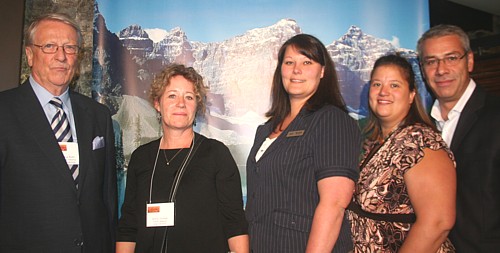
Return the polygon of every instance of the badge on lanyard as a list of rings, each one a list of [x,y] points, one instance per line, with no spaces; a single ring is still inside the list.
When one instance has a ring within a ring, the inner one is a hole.
[[[174,226],[175,205],[173,202],[163,203],[146,204],[146,227],[153,227],[170,226]]]
[[[189,152],[175,176],[171,191],[170,190],[169,201],[171,202],[159,203],[151,203],[153,188],[153,179],[155,174],[156,168],[157,163],[161,145],[159,145],[152,173],[152,177],[150,185],[149,204],[146,205],[146,227],[155,227],[170,226],[174,226],[175,210],[175,198],[180,181],[188,163],[190,162],[191,156],[196,150],[199,146],[203,140],[196,142],[196,149],[195,146],[195,135],[193,135],[193,140]],[[160,140],[160,144],[163,140],[163,136]]]

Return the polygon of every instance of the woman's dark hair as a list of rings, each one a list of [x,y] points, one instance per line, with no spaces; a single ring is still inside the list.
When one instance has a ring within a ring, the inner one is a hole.
[[[401,123],[401,126],[410,125],[417,123],[420,123],[428,126],[437,131],[435,126],[426,111],[421,101],[415,81],[415,75],[411,64],[403,57],[398,54],[390,54],[378,58],[375,63],[370,75],[370,79],[372,79],[374,73],[377,68],[383,66],[394,66],[398,68],[403,75],[403,78],[409,83],[409,90],[415,92],[414,100],[410,107],[408,113]],[[364,129],[364,132],[370,140],[376,140],[383,137],[380,122],[378,118],[374,113],[370,107],[369,110],[369,120]]]
[[[281,67],[283,63],[286,49],[290,46],[294,47],[299,53],[318,63],[324,67],[324,73],[316,91],[308,100],[304,106],[309,110],[313,111],[330,104],[335,106],[346,112],[347,112],[345,104],[340,92],[337,76],[334,63],[325,47],[320,40],[313,36],[306,34],[299,34],[287,40],[281,47],[278,53],[278,62],[274,73],[271,91],[272,104],[270,109],[265,115],[271,118],[273,129],[277,127],[291,111],[291,107],[288,93],[283,86],[281,71]]]

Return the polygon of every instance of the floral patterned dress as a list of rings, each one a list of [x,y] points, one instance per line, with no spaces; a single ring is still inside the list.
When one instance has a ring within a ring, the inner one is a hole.
[[[362,169],[355,189],[354,200],[364,211],[379,214],[414,214],[414,212],[403,177],[405,173],[418,163],[424,156],[424,149],[438,150],[443,149],[447,151],[450,158],[454,161],[454,157],[439,134],[435,132],[430,128],[421,124],[416,124],[397,129],[391,134]],[[349,211],[349,218],[352,224],[351,229],[354,241],[354,252],[397,252],[402,245],[412,225],[411,223],[381,221],[368,218]],[[363,148],[365,152],[361,163],[362,165],[367,156],[377,143],[372,141],[366,141]],[[456,252],[448,238],[441,246],[438,252]]]

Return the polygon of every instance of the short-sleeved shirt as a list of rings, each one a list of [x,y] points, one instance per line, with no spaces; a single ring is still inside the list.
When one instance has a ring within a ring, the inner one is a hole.
[[[424,158],[424,149],[428,148],[432,150],[445,150],[450,158],[454,161],[453,155],[440,135],[428,127],[421,124],[415,124],[398,129],[392,133],[373,156],[361,170],[360,177],[356,185],[354,196],[354,201],[361,206],[362,210],[372,213],[383,214],[413,214],[414,212],[404,179],[404,174],[412,168]],[[351,231],[354,239],[354,252],[397,252],[402,245],[412,225],[410,223],[379,221],[361,216],[353,212],[348,212],[352,225]],[[361,162],[363,164],[369,153],[375,147],[376,142],[367,140],[363,147],[365,154]],[[454,248],[448,239],[442,245],[438,252],[454,252]]]
[[[273,130],[272,123],[268,122],[257,129],[254,144],[250,152],[247,164],[247,184],[248,196],[246,210],[246,215],[249,222],[249,231],[251,248],[255,253],[264,252],[304,252],[312,224],[314,213],[319,201],[317,184],[319,180],[329,177],[340,176],[356,181],[359,174],[357,166],[361,144],[359,129],[355,121],[344,112],[336,107],[332,106],[326,106],[316,111],[302,110],[290,124],[265,151],[257,163],[255,156],[264,141]],[[345,218],[334,252],[346,252],[352,248],[348,222]]]

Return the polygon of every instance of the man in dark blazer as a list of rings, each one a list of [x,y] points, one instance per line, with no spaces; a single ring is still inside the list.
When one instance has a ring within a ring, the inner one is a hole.
[[[449,235],[458,252],[497,252],[500,248],[500,182],[500,107],[500,99],[486,93],[470,78],[469,73],[473,70],[474,58],[467,35],[459,27],[448,25],[440,25],[432,28],[420,37],[417,48],[424,76],[433,93],[437,99],[432,107],[431,114],[446,141],[455,155],[457,166],[457,202],[456,223]]]
[[[78,55],[81,42],[81,35],[77,24],[65,14],[47,14],[35,20],[27,30],[25,46],[28,63],[31,69],[30,79],[17,88],[0,93],[0,252],[92,252],[114,252],[115,229],[117,218],[116,175],[113,131],[110,113],[107,107],[68,89],[78,66]],[[49,102],[55,96],[63,102],[62,108],[69,124],[72,138],[65,142],[58,142],[51,126],[51,119],[58,113],[58,108]],[[76,152],[65,156],[62,151],[71,146],[76,148]],[[76,165],[76,174],[70,172],[71,165]]]

